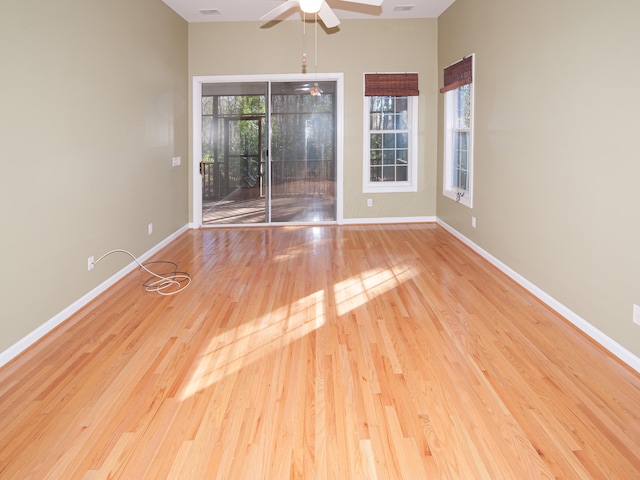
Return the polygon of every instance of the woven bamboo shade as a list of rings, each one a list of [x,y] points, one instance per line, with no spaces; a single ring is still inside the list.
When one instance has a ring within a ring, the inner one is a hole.
[[[418,73],[375,74],[365,74],[365,96],[419,96],[418,83]]]
[[[461,86],[472,83],[472,71],[473,65],[472,63],[473,57],[469,56],[449,66],[444,69],[444,86],[440,89],[440,93],[444,93],[448,91],[453,90]]]

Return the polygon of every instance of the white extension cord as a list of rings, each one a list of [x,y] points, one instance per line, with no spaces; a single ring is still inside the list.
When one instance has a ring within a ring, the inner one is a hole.
[[[143,285],[147,292],[155,292],[161,295],[173,295],[183,290],[189,286],[191,282],[191,278],[188,273],[177,271],[177,266],[174,262],[160,261],[150,262],[143,264],[129,251],[122,249],[115,249],[106,253],[93,262],[94,266],[105,257],[114,253],[124,253],[128,255],[145,271],[152,275],[151,279],[146,280]],[[170,272],[159,274],[152,271],[144,265],[153,264],[157,264],[164,263],[173,265],[174,270]]]

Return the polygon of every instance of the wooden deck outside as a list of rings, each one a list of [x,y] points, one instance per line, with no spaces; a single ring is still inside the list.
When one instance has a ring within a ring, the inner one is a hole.
[[[335,202],[333,198],[297,196],[299,197],[281,197],[272,200],[273,209],[272,214],[272,222],[290,222],[299,223],[330,222],[336,220],[335,207]],[[203,225],[262,223],[266,222],[265,199],[249,199],[247,200],[224,200],[207,203],[203,205]]]
[[[290,185],[290,191],[284,193],[275,191],[271,199],[271,221],[275,223],[282,222],[307,223],[326,222],[336,221],[336,201],[333,192],[335,188],[335,182],[322,181],[323,186],[327,188],[327,193],[304,193],[304,185],[297,189],[295,185]],[[203,201],[203,225],[266,223],[266,206],[267,198],[259,196],[259,187],[238,189],[225,199],[217,200]]]

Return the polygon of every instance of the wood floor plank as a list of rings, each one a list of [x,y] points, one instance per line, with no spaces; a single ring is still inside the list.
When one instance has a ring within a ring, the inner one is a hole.
[[[640,376],[435,224],[408,225],[221,228],[187,231],[153,259],[173,260],[194,279],[189,288],[169,298],[146,293],[141,286],[147,275],[134,271],[0,370],[0,478],[129,479],[466,479],[640,479]]]

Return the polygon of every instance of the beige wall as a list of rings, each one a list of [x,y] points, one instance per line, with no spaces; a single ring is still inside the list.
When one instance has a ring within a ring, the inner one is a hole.
[[[442,197],[442,169],[439,161],[437,213],[439,217],[634,354],[640,356],[640,327],[632,323],[632,304],[640,304],[640,218],[638,133],[640,108],[640,91],[636,81],[640,76],[640,62],[636,61],[640,42],[640,3],[636,0],[583,0],[508,2],[497,0],[458,0],[439,19],[439,69],[467,54],[476,53],[475,106],[475,186],[473,211]],[[477,216],[477,229],[471,228],[471,216]]]
[[[458,0],[440,19],[407,21],[347,20],[336,34],[319,31],[319,72],[345,72],[345,218],[438,216],[632,352],[640,356],[640,328],[631,323],[631,304],[640,304],[640,204],[636,182],[640,175],[636,143],[640,94],[634,80],[640,76],[640,64],[634,60],[640,40],[640,3],[634,0],[608,2],[576,0],[507,3],[497,0]],[[125,258],[111,258],[88,273],[85,259],[116,247],[142,253],[188,222],[188,78],[192,75],[226,75],[299,73],[303,39],[300,22],[285,22],[265,28],[260,23],[187,24],[160,2],[58,2],[5,1],[0,19],[0,142],[1,146],[0,211],[3,226],[0,241],[0,352],[15,343],[128,263]],[[362,73],[374,71],[417,71],[420,75],[419,191],[414,194],[362,194]],[[441,196],[441,97],[437,92],[443,66],[469,53],[476,53],[476,160],[474,210],[460,206]],[[170,157],[181,155],[184,167],[170,168]],[[470,227],[470,216],[477,216],[477,229]],[[374,208],[366,208],[367,197],[374,197]],[[154,235],[146,235],[149,222],[154,224]]]
[[[338,32],[328,34],[320,27],[318,34],[318,72],[344,73],[345,96],[344,142],[344,219],[357,218],[435,216],[435,205],[437,126],[437,19],[404,21],[357,20],[343,21]],[[405,72],[418,72],[421,94],[419,100],[419,180],[417,193],[391,194],[362,194],[363,133],[363,73],[368,72]],[[260,23],[195,23],[189,25],[189,74],[199,76],[301,73],[302,51],[307,50],[309,57],[309,76],[314,72],[313,25],[308,26],[305,50],[302,21],[286,21],[266,27]],[[373,198],[373,208],[366,207],[366,198]]]
[[[0,352],[5,350],[129,263],[130,259],[110,257],[88,273],[87,258],[122,247],[140,255],[188,222],[187,166],[171,169],[171,156],[188,157],[187,117],[187,24],[159,0],[139,0],[132,2],[58,0],[54,2],[4,0],[0,17],[0,136],[1,154],[0,193],[1,228],[0,245]],[[147,223],[154,223],[154,235],[147,235]]]

